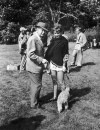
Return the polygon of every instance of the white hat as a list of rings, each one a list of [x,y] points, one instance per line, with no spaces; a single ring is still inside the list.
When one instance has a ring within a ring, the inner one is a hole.
[[[27,29],[23,27],[22,28],[21,26],[20,31],[26,31]]]

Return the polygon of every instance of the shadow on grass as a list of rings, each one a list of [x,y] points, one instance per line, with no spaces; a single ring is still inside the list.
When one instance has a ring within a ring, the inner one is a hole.
[[[71,72],[79,72],[81,69],[81,67],[79,67],[75,66],[73,69],[71,66],[70,71]]]
[[[88,63],[83,63],[82,67],[83,66],[88,66],[95,65],[95,63],[93,62],[86,62]]]
[[[35,130],[40,126],[41,122],[41,121],[45,119],[45,116],[41,115],[39,115],[29,118],[20,118],[11,122],[9,125],[3,126],[0,127],[0,130]]]
[[[88,63],[84,63],[83,62],[82,67],[78,67],[77,66],[73,67],[70,68],[70,72],[78,72],[82,69],[81,68],[85,66],[91,66],[96,64],[93,62],[86,62]]]
[[[42,97],[41,96],[40,103],[42,105],[53,101],[52,100],[49,100],[53,98],[53,92],[52,92],[50,93],[49,93],[46,95]],[[62,90],[58,90],[58,96],[59,94],[61,91]]]
[[[80,98],[90,93],[91,92],[91,88],[89,87],[85,88],[79,89],[76,88],[71,90],[70,93],[71,96],[69,100],[69,108],[71,109],[74,103],[75,104],[78,100],[79,102]]]

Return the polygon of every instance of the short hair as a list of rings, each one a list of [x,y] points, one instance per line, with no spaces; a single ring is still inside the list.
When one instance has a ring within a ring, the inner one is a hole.
[[[22,31],[26,31],[27,29],[23,27],[20,27],[20,33]]]
[[[80,32],[84,32],[84,29],[82,27],[78,26],[74,29],[76,30],[77,28]]]
[[[56,31],[62,32],[63,31],[62,26],[61,24],[56,23],[54,26],[53,30]]]

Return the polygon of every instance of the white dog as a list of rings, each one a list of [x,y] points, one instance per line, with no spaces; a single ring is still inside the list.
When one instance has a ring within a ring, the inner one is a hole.
[[[62,105],[64,105],[65,109],[68,109],[68,100],[70,93],[69,95],[70,88],[68,87],[60,93],[57,100],[57,104],[58,112],[60,113],[61,112],[63,108]]]

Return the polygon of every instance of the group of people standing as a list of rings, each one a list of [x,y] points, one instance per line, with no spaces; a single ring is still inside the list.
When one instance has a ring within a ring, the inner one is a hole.
[[[67,86],[65,85],[64,78],[64,74],[66,70],[67,66],[67,62],[69,57],[69,53],[68,40],[65,36],[64,38],[62,26],[59,24],[55,24],[52,31],[53,31],[53,34],[49,41],[51,41],[50,42],[46,48],[48,49],[45,49],[45,43],[43,40],[43,39],[48,33],[49,32],[47,24],[43,22],[38,22],[36,26],[35,25],[35,30],[32,34],[26,33],[24,32],[28,32],[25,28],[21,28],[21,33],[19,36],[18,40],[19,44],[19,48],[21,56],[22,61],[21,59],[20,71],[24,69],[28,72],[29,76],[30,84],[31,92],[30,90],[31,107],[34,108],[34,109],[39,107],[40,105],[40,93],[42,85],[42,79],[43,71],[45,70],[50,73],[53,83],[53,89],[54,91],[53,98],[49,100],[56,100],[58,95],[57,90],[58,92],[58,84],[61,88],[61,91],[64,91]],[[77,33],[77,41],[72,56],[72,60],[71,65],[75,65],[76,54],[78,56],[79,56],[77,64],[79,67],[82,65],[82,59],[83,55],[82,48],[85,44],[86,43],[86,39],[85,35],[81,32],[81,28],[77,27],[76,31]]]

